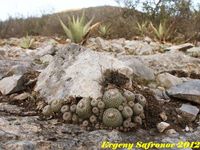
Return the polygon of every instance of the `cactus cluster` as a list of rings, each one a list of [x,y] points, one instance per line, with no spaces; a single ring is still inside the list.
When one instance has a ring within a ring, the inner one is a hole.
[[[70,99],[64,100],[54,100],[43,108],[43,114],[46,116],[62,116],[62,120],[67,123],[80,124],[81,127],[88,129],[111,129],[115,128],[121,131],[128,131],[133,128],[137,126],[142,125],[143,119],[145,119],[144,110],[144,106],[145,108],[147,102],[145,97],[140,94],[136,94],[130,91],[124,89],[120,90],[116,88],[112,88],[105,91],[102,97],[95,99],[90,98],[86,97],[81,99],[74,98],[74,100]]]

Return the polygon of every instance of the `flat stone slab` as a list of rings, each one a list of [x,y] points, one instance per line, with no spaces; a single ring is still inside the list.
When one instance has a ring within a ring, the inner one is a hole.
[[[197,115],[198,115],[199,111],[199,109],[195,106],[188,104],[183,104],[178,110],[182,117],[183,117],[189,121],[190,122],[195,120]]]
[[[185,82],[182,84],[180,84],[176,86],[171,87],[168,91],[167,89],[167,94],[171,97],[179,98],[182,99],[194,102],[200,104],[200,80],[191,80],[186,82]]]
[[[0,92],[4,95],[11,94],[15,92],[17,92],[23,89],[24,89],[23,84],[23,76],[21,75],[15,75],[8,77],[4,78],[1,80],[0,81]]]
[[[176,50],[185,51],[190,48],[194,47],[194,45],[190,43],[184,43],[184,44],[172,46],[165,49],[167,51]]]

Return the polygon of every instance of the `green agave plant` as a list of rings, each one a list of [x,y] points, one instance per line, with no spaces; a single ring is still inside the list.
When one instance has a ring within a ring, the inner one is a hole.
[[[67,27],[59,17],[59,20],[61,25],[68,38],[72,40],[72,42],[79,43],[83,41],[85,36],[88,34],[91,28],[91,24],[93,20],[93,18],[86,23],[85,21],[85,17],[84,12],[81,17],[80,19],[79,17],[75,18],[74,16],[70,17],[68,17],[68,25]]]
[[[33,48],[33,44],[35,40],[35,39],[30,36],[27,35],[27,36],[23,38],[21,43],[20,46],[20,47],[25,49],[32,48]]]
[[[153,31],[153,32],[157,38],[161,41],[165,42],[166,40],[170,38],[171,34],[171,29],[170,25],[167,29],[166,24],[166,22],[164,21],[165,22],[160,22],[159,27],[157,28],[154,26],[152,22],[150,22],[150,26]]]
[[[137,22],[136,25],[137,23],[137,27],[136,27],[138,31],[139,31],[142,36],[144,36],[146,33],[148,29],[147,24],[148,26],[148,22],[146,21],[141,23]]]
[[[99,31],[98,31],[101,36],[105,37],[109,34],[110,30],[110,27],[112,26],[108,25],[102,25],[102,23],[99,27]]]

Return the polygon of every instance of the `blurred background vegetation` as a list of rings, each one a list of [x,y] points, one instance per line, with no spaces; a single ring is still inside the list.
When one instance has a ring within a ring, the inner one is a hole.
[[[109,39],[120,38],[132,39],[138,36],[148,36],[154,39],[161,41],[167,41],[179,43],[184,42],[194,42],[200,40],[200,4],[194,7],[191,0],[156,0],[158,1],[150,0],[117,0],[118,4],[124,6],[122,7],[103,6],[99,7],[87,8],[82,10],[68,11],[50,15],[45,15],[40,18],[34,17],[30,17],[26,19],[20,18],[10,18],[4,22],[0,22],[0,38],[18,37],[22,37],[26,35],[58,36],[64,37],[65,35],[59,21],[58,15],[66,25],[68,22],[68,17],[71,16],[80,17],[84,11],[85,15],[85,19],[88,21],[94,17],[92,25],[98,22],[101,22],[100,30],[91,32],[90,36],[94,37],[99,36]],[[109,28],[109,32],[106,31],[108,26]]]

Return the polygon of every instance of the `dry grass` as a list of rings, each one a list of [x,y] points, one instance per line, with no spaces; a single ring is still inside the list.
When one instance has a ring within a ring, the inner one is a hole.
[[[63,36],[65,35],[58,19],[57,15],[59,15],[61,19],[65,22],[67,22],[68,18],[68,16],[81,16],[83,10],[76,10],[72,11],[69,11],[51,15],[45,15],[40,18],[35,17],[31,17],[26,19],[18,19],[8,18],[10,19],[4,22],[0,22],[0,38],[18,37],[22,37],[26,35],[27,34],[31,35],[35,35],[54,36],[54,35]],[[112,25],[111,26],[110,35],[108,38],[119,38],[121,37],[130,38],[134,35],[136,31],[134,27],[134,24],[135,20],[131,17],[127,17],[127,18],[123,16],[124,12],[124,9],[117,7],[103,6],[105,7],[93,7],[85,9],[84,8],[86,19],[86,20],[90,20],[93,16],[94,18],[93,23],[101,22]],[[99,31],[92,33],[91,37],[92,36],[100,36]]]
[[[94,17],[93,24],[99,22],[110,25],[109,35],[105,37],[109,39],[118,38],[122,38],[131,39],[135,36],[140,35],[140,33],[137,28],[137,22],[150,21],[144,13],[124,8],[105,6],[102,7],[93,7],[84,9],[86,20],[87,21]],[[55,36],[65,36],[65,35],[58,19],[57,14],[65,22],[67,23],[68,16],[81,16],[83,10],[72,10],[74,11],[69,11],[51,15],[45,15],[40,18],[32,17],[25,19],[15,19],[11,18],[4,22],[0,22],[0,38],[19,37],[23,37],[28,34],[29,35]],[[169,22],[175,20],[174,27],[176,29],[176,33],[173,34],[174,39],[170,39],[171,41],[176,42],[200,40],[200,12],[196,11],[190,18],[190,20],[186,20],[181,18],[170,18]],[[97,36],[101,36],[99,32],[95,31],[89,35],[93,37]]]

